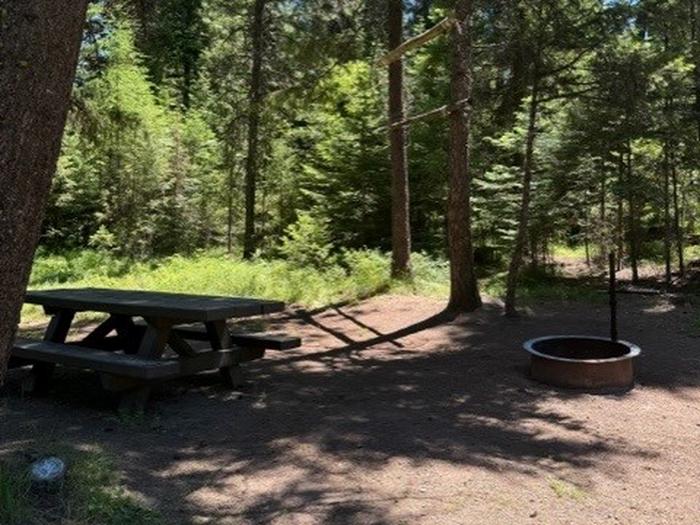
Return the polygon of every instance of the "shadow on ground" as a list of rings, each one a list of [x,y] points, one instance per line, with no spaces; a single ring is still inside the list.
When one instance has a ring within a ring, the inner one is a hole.
[[[140,421],[121,421],[112,416],[110,400],[87,373],[61,372],[50,399],[22,399],[19,394],[19,371],[14,373],[5,389],[0,454],[47,436],[77,446],[96,442],[111,450],[125,470],[125,485],[142,495],[166,514],[169,523],[244,523],[295,522],[291,517],[312,515],[315,523],[359,524],[399,522],[393,509],[400,498],[421,498],[418,484],[440,474],[440,464],[450,469],[445,481],[450,484],[456,466],[507,475],[537,476],[575,472],[580,486],[592,483],[586,474],[593,469],[613,477],[625,477],[625,457],[653,458],[654,452],[617,434],[613,435],[566,406],[595,396],[554,390],[529,381],[520,344],[526,338],[553,333],[605,334],[605,307],[575,304],[562,311],[549,305],[536,307],[534,313],[516,321],[503,318],[495,305],[487,305],[482,311],[455,318],[441,312],[439,302],[417,307],[418,298],[406,306],[401,299],[384,298],[352,306],[343,305],[311,312],[298,311],[276,323],[304,335],[304,349],[272,356],[249,367],[250,384],[240,393],[227,391],[212,373],[164,386],[156,395],[153,412]],[[621,335],[641,345],[644,351],[638,375],[643,388],[679,390],[700,385],[700,369],[693,339],[679,332],[684,325],[681,310],[691,306],[663,304],[657,299],[634,299],[622,307]],[[396,487],[382,474],[387,469],[397,473]]]

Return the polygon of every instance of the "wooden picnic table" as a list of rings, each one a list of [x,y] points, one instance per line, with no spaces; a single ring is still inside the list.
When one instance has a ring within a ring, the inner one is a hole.
[[[100,373],[105,388],[122,392],[122,410],[141,409],[147,400],[152,382],[196,373],[205,370],[219,369],[233,386],[241,381],[239,364],[262,357],[266,349],[285,349],[300,345],[300,341],[294,337],[247,334],[231,334],[227,326],[227,319],[255,316],[283,311],[283,302],[257,299],[143,291],[82,288],[29,291],[24,302],[41,305],[51,318],[42,341],[19,339],[11,352],[16,364],[32,364],[36,390],[46,390],[56,364],[96,370]],[[104,312],[109,316],[78,342],[65,343],[77,312]]]

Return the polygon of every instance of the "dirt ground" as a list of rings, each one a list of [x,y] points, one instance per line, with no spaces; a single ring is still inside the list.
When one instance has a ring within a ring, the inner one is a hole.
[[[700,318],[697,306],[658,297],[625,296],[620,299],[620,336],[642,346],[637,387],[626,394],[596,395],[560,391],[537,384],[527,377],[527,356],[521,349],[522,340],[546,334],[605,334],[607,312],[603,299],[599,304],[547,302],[534,306],[525,318],[506,320],[493,302],[477,313],[449,320],[442,314],[443,302],[417,297],[382,296],[358,304],[309,312],[290,311],[273,323],[304,337],[303,349],[275,353],[247,367],[249,382],[243,392],[228,391],[212,373],[163,387],[156,394],[152,410],[141,422],[116,419],[110,399],[100,391],[92,375],[80,372],[60,372],[51,398],[22,398],[19,385],[23,371],[13,371],[0,402],[0,455],[29,447],[39,439],[55,439],[79,448],[100,445],[118,460],[125,486],[165,515],[167,523],[248,524],[700,524],[700,341],[694,321]]]

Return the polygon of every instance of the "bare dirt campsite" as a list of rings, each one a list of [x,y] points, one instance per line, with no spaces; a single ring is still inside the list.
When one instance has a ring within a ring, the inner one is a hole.
[[[388,295],[350,305],[278,314],[273,323],[303,336],[304,347],[274,355],[250,367],[250,381],[237,393],[223,388],[216,374],[202,375],[158,390],[153,411],[134,421],[117,419],[95,380],[84,373],[64,372],[51,399],[22,398],[18,376],[10,377],[1,409],[0,450],[3,458],[59,441],[77,449],[97,449],[113,458],[123,486],[139,500],[160,510],[166,523],[277,524],[368,523],[446,523],[695,524],[700,516],[700,496],[695,485],[700,474],[700,373],[696,319],[699,313],[693,302],[675,302],[661,296],[628,296],[621,308],[620,333],[640,344],[644,353],[638,364],[638,385],[628,393],[599,395],[554,389],[527,379],[527,357],[520,347],[525,339],[548,333],[599,334],[608,317],[605,303],[543,301],[533,305],[528,315],[514,321],[504,317],[499,306],[489,301],[481,311],[446,319],[443,302],[417,297]]]
[[[0,525],[700,525],[700,0],[0,0]]]

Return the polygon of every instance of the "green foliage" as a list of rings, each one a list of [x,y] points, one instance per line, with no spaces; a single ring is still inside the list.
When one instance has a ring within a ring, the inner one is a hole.
[[[538,77],[539,103],[536,118],[527,258],[544,265],[556,245],[587,245],[594,260],[619,244],[627,257],[637,234],[639,256],[656,260],[664,255],[666,176],[672,174],[678,205],[667,217],[680,223],[670,242],[694,239],[700,219],[698,103],[695,78],[700,66],[700,48],[685,2],[560,0],[541,5],[521,0],[500,4],[476,3],[473,24],[474,92],[470,136],[474,242],[482,274],[508,258],[519,220],[524,156],[532,88]],[[249,116],[252,0],[167,0],[142,9],[127,9],[118,2],[96,2],[90,6],[90,33],[84,40],[70,114],[42,238],[43,247],[57,253],[88,248],[140,261],[230,246],[238,253],[245,213],[244,180]],[[284,268],[348,271],[349,250],[389,251],[391,242],[391,191],[387,134],[387,74],[375,61],[386,49],[383,5],[351,0],[331,9],[316,2],[267,2],[263,54],[257,192],[254,214],[259,251],[264,257],[285,256]],[[434,261],[444,258],[449,126],[442,114],[411,123],[408,144],[413,249]],[[413,116],[449,102],[450,38],[441,37],[405,56],[406,113]],[[448,13],[448,5],[426,3],[408,8],[406,36],[420,32]],[[34,273],[70,283],[80,270],[57,258]]]
[[[62,254],[40,254],[35,260],[30,278],[30,286],[39,286],[47,284],[59,284],[84,279],[88,279],[99,276],[118,277],[126,273],[130,265],[128,260],[116,257],[109,252],[101,251],[84,250],[82,251],[66,252]]]
[[[300,266],[298,262],[282,260],[262,260],[247,261],[218,252],[197,253],[191,257],[175,256],[144,263],[93,252],[40,256],[36,260],[31,286],[49,288],[58,284],[73,287],[98,287],[155,290],[191,293],[257,297],[276,299],[305,306],[317,306],[374,295],[391,287],[389,257],[376,251],[346,251],[334,261],[321,266]],[[25,309],[24,320],[37,319],[38,310]]]
[[[526,304],[543,300],[564,302],[573,301],[602,302],[606,296],[600,292],[595,282],[582,279],[561,276],[552,268],[538,266],[526,268],[522,274],[519,292],[522,302]],[[483,289],[485,293],[493,297],[502,297],[505,293],[506,272],[500,272],[483,280]]]
[[[390,194],[385,134],[378,129],[383,120],[378,116],[383,104],[375,73],[367,63],[352,62],[336,70],[318,86],[319,101],[302,114],[300,123],[290,130],[289,138],[296,150],[295,169],[298,173],[298,195],[295,199],[301,209],[309,210],[327,222],[333,242],[341,247],[360,248],[367,246],[388,248],[390,207]]]
[[[306,266],[320,268],[332,263],[331,253],[332,247],[330,240],[330,234],[327,221],[316,218],[309,213],[304,212],[300,214],[296,222],[287,227],[285,236],[279,249],[281,254],[292,264],[302,267]]]
[[[248,261],[216,251],[200,252],[187,257],[175,256],[153,260],[147,263],[116,257],[112,254],[91,251],[56,254],[41,254],[36,258],[30,286],[37,289],[56,287],[97,287],[267,298],[279,300],[309,308],[345,301],[353,301],[387,292],[405,293],[441,298],[446,297],[449,291],[449,264],[424,253],[413,253],[412,258],[414,273],[411,280],[393,281],[390,276],[390,256],[375,250],[342,250],[322,266],[304,265],[281,259]],[[524,272],[522,294],[525,303],[544,299],[597,301],[603,297],[592,282],[562,277],[551,269],[535,268]],[[499,297],[503,294],[505,273],[483,275],[481,283],[488,296]],[[38,307],[24,306],[23,322],[34,322],[44,318]]]
[[[184,115],[168,107],[166,100],[158,99],[156,87],[149,78],[142,54],[136,48],[133,23],[123,12],[103,12],[112,30],[99,43],[99,50],[108,58],[101,70],[75,89],[76,109],[70,116],[58,169],[55,189],[49,206],[43,243],[51,248],[91,247],[110,250],[119,254],[143,258],[155,255],[187,251],[211,245],[217,238],[221,180],[219,147],[214,134],[201,111],[193,110]],[[97,52],[96,45],[84,48],[85,53]]]

